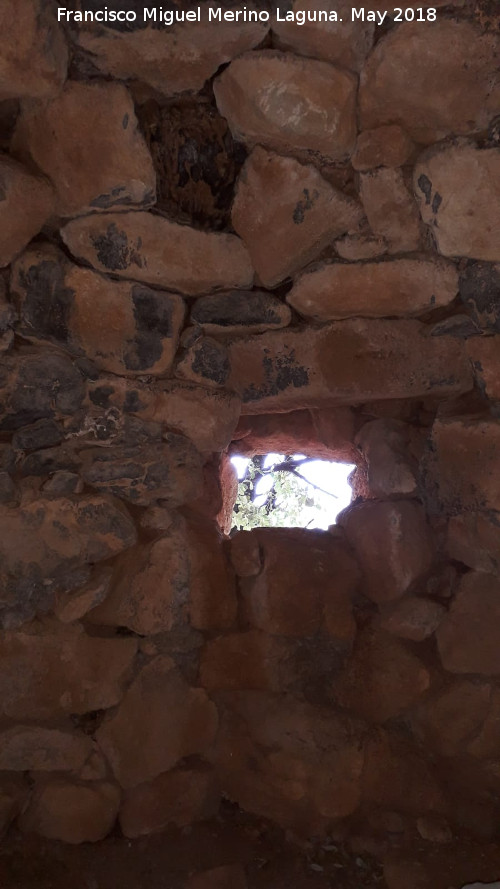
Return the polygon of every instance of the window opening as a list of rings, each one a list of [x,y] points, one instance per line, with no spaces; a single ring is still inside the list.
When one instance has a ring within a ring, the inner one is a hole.
[[[325,530],[336,521],[337,515],[352,502],[352,490],[349,484],[349,476],[355,468],[354,464],[347,464],[307,457],[302,454],[287,455],[271,453],[250,458],[235,456],[231,458],[238,476],[238,493],[233,512],[232,532],[260,527],[298,527]]]

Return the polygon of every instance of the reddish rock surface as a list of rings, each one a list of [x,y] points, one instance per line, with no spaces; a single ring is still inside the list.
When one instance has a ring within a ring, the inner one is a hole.
[[[20,309],[19,333],[34,342],[49,341],[77,355],[84,355],[105,371],[123,375],[148,374],[159,375],[167,373],[172,366],[185,314],[183,298],[175,294],[155,291],[143,285],[112,281],[88,269],[81,268],[68,261],[62,253],[52,248],[25,252],[14,267],[11,288],[18,300]],[[99,306],[100,326],[95,325],[96,306]]]
[[[230,335],[252,332],[261,333],[268,329],[286,327],[291,321],[291,312],[288,306],[276,297],[264,291],[235,291],[201,297],[195,302],[191,312],[191,322],[208,332],[219,335],[225,334]]]
[[[97,734],[98,743],[108,759],[119,782],[123,788],[128,789],[144,783],[169,770],[185,757],[205,753],[213,742],[217,728],[217,710],[202,689],[190,687],[175,668],[170,658],[160,657],[155,659],[143,669],[127,692],[121,705],[113,716],[102,725]]]
[[[392,260],[388,262],[369,262],[346,264],[336,262],[326,263],[303,273],[296,280],[287,298],[292,307],[306,317],[324,321],[360,316],[373,318],[397,315],[401,317],[417,316],[439,306],[446,306],[454,300],[458,292],[458,273],[451,263],[406,258]]]
[[[379,166],[390,167],[399,167],[405,164],[411,157],[415,149],[414,144],[403,128],[396,124],[389,124],[371,129],[365,130],[359,134],[352,162],[354,169],[361,171],[369,170]]]
[[[477,673],[483,675],[500,674],[500,653],[498,643],[500,628],[499,581],[495,576],[483,573],[471,572],[463,577],[448,615],[442,622],[437,632],[438,648],[444,668],[452,673]]]
[[[122,80],[136,80],[148,84],[160,93],[169,96],[201,90],[205,82],[223,65],[235,57],[259,44],[265,37],[269,27],[264,23],[216,20],[209,22],[207,7],[215,9],[217,4],[206,3],[203,10],[203,22],[178,24],[170,28],[143,28],[121,31],[110,28],[94,27],[79,29],[77,37],[79,46],[88,53],[93,65],[106,75],[110,75]],[[249,3],[246,8],[255,9],[254,3]]]
[[[383,238],[387,244],[389,253],[404,253],[417,251],[421,245],[420,232],[420,220],[417,205],[405,182],[404,176],[399,169],[382,167],[372,171],[360,174],[360,196],[371,229],[376,237]]]
[[[297,409],[366,402],[383,398],[406,398],[468,391],[471,387],[471,373],[460,343],[448,337],[427,338],[424,327],[413,321],[369,321],[355,319],[331,324],[320,329],[308,328],[270,332],[257,339],[245,338],[231,340],[229,347],[232,371],[229,383],[242,397],[244,413],[263,413],[287,411]]]
[[[297,54],[320,59],[354,71],[359,71],[363,64],[372,44],[375,26],[371,22],[351,21],[351,6],[338,0],[293,0],[290,8],[294,13],[295,21],[273,21],[273,31],[281,48],[290,49]],[[310,21],[299,24],[301,14],[306,16],[318,11],[336,12],[339,18],[338,22]],[[282,7],[280,19],[284,18]]]
[[[191,876],[186,885],[186,889],[247,889],[247,883],[243,868],[239,865],[229,865],[207,871]]]
[[[92,785],[82,785],[54,778],[36,788],[28,808],[23,814],[19,822],[21,830],[26,833],[35,833],[45,837],[73,844],[99,841],[107,835],[113,826],[118,812],[120,793],[116,785],[103,782]]]
[[[356,437],[356,443],[366,462],[367,483],[372,496],[382,498],[400,495],[412,496],[418,492],[418,460],[421,455],[423,444],[422,436],[410,425],[397,420],[379,418],[365,424]]]
[[[467,134],[485,128],[497,108],[500,86],[497,61],[498,39],[494,34],[483,33],[469,23],[449,20],[439,17],[430,28],[417,22],[401,24],[379,41],[362,73],[360,92],[360,116],[362,128],[366,129],[386,124],[398,123],[418,142],[428,143],[437,141],[450,134]],[[465,57],[470,59],[466,67],[462,64]],[[469,52],[473,44],[474,54]]]
[[[428,485],[433,487],[433,494],[441,506],[452,514],[461,511],[491,510],[500,511],[500,482],[498,474],[498,457],[500,446],[500,422],[492,419],[477,419],[466,417],[453,417],[435,422],[432,433],[433,450],[426,462],[428,470]]]
[[[0,156],[0,267],[6,267],[34,236],[38,234],[54,210],[54,194],[49,182],[40,176],[34,176],[26,168],[6,156]]]
[[[64,217],[76,216],[96,210],[109,210],[115,207],[148,206],[155,201],[156,179],[151,159],[144,140],[138,129],[132,98],[124,86],[116,83],[95,82],[91,84],[70,81],[59,95],[48,101],[33,102],[24,106],[18,121],[13,142],[15,152],[38,166],[53,182],[56,194],[57,214]]]
[[[62,31],[57,27],[53,11],[41,0],[4,0],[0,14],[0,29],[1,39],[0,58],[0,101],[12,98],[43,98],[55,95],[59,92],[65,80],[68,60],[68,52]]]
[[[490,519],[486,516],[479,513],[467,513],[451,517],[448,527],[448,552],[450,557],[478,571],[484,571],[488,573],[497,573],[500,567],[500,527],[494,516]]]
[[[92,740],[82,733],[71,732],[26,725],[0,731],[0,769],[7,771],[71,771],[80,769],[91,755],[93,748]]]
[[[500,250],[495,233],[500,225],[500,214],[498,201],[490,199],[496,193],[500,172],[500,148],[478,149],[474,143],[460,140],[454,145],[439,145],[420,156],[414,171],[414,187],[423,221],[430,227],[436,241],[439,252],[445,256],[460,256],[483,260],[498,261],[500,257]]]
[[[445,608],[439,603],[428,599],[412,597],[406,597],[383,610],[380,625],[383,629],[396,636],[418,642],[422,641],[430,636],[435,632],[446,613]]]
[[[313,166],[300,164],[292,158],[282,157],[256,146],[241,171],[232,211],[232,224],[248,248],[253,265],[261,282],[267,287],[273,287],[313,260],[338,236],[358,227],[362,217],[362,210],[359,204],[336,190],[324,180]]]
[[[325,62],[302,58],[274,51],[262,51],[243,55],[229,66],[215,82],[214,87],[219,111],[228,121],[234,136],[250,146],[261,144],[272,150],[285,153],[315,152],[331,160],[337,160],[347,157],[353,149],[356,135],[355,123],[356,80],[352,75]]]
[[[417,713],[415,721],[417,733],[425,744],[445,756],[452,756],[462,753],[467,749],[471,739],[475,737],[486,718],[489,708],[491,690],[489,685],[482,683],[475,683],[465,680],[455,683],[441,693],[425,702]]]
[[[472,337],[467,343],[467,352],[470,358],[479,384],[484,390],[488,397],[496,400],[500,400],[500,335],[495,336],[479,337]]]
[[[209,768],[191,768],[185,767],[166,772],[149,782],[133,788],[125,792],[120,809],[119,818],[121,830],[126,837],[133,838],[161,831],[174,824],[180,827],[186,827],[197,821],[206,819],[216,814],[219,807],[220,799],[213,773]]]
[[[72,221],[62,229],[63,240],[74,256],[89,263],[100,271],[192,295],[198,295],[206,291],[235,287],[245,289],[253,284],[253,271],[247,251],[241,241],[233,235],[202,232],[149,213],[107,213]]]
[[[373,500],[349,507],[339,515],[338,521],[355,552],[363,573],[361,584],[364,594],[376,602],[381,603],[397,599],[406,593],[419,578],[423,578],[432,566],[434,556],[430,528],[426,523],[425,514],[421,506],[413,501],[377,501]],[[381,551],[386,554],[382,563],[380,559]]]
[[[135,639],[107,639],[88,636],[79,625],[65,627],[54,622],[40,625],[32,624],[17,632],[12,631],[4,632],[0,640],[0,655],[2,659],[2,690],[0,712],[11,719],[46,720],[68,714],[82,714],[115,706],[120,701],[130,674],[137,648]]]

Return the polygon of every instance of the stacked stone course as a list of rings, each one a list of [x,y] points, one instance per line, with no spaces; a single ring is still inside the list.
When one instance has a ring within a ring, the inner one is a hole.
[[[378,820],[441,842],[455,831],[498,838],[500,783],[500,39],[483,4],[444,2],[434,24],[391,23],[380,35],[373,26],[177,25],[174,30],[59,27],[47,0],[3,0],[0,23],[0,584],[0,825],[72,843],[101,840],[118,824],[128,838],[191,822],[216,812],[222,795],[300,835],[355,834]],[[354,501],[328,532],[262,528],[228,537],[234,483],[227,457],[273,450],[354,462]],[[245,884],[230,868],[213,878],[213,886]]]

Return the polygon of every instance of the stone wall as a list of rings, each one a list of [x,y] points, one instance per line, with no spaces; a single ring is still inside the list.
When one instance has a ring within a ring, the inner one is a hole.
[[[129,838],[215,813],[222,795],[298,834],[415,829],[436,842],[459,830],[495,837],[500,817],[500,192],[500,41],[494,3],[437,2],[436,22],[335,25],[196,24],[167,29],[57,26],[53,4],[44,0],[3,0],[0,12],[0,578],[0,825],[75,843],[100,840],[118,824]],[[260,453],[276,448],[357,463],[354,501],[329,532],[264,529],[224,537],[231,495],[227,453]],[[346,10],[344,2],[325,0],[321,8]],[[292,0],[296,12],[314,7],[308,0]]]

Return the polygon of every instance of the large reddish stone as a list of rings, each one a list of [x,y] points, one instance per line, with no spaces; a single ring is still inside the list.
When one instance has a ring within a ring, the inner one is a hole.
[[[68,261],[63,253],[51,247],[27,250],[12,269],[11,290],[18,302],[20,311],[18,331],[25,338],[35,342],[51,342],[77,355],[85,355],[102,370],[121,375],[149,374],[160,375],[168,373],[172,366],[185,314],[184,300],[176,294],[156,291],[142,285],[125,282],[114,282],[88,269],[81,268]],[[96,305],[99,305],[99,324],[96,324]]]
[[[55,594],[66,592],[83,587],[88,581],[87,563],[103,561],[125,550],[135,542],[136,532],[131,518],[116,502],[109,498],[88,495],[79,499],[59,498],[40,498],[20,507],[0,506],[0,552],[1,560],[0,577],[4,588],[0,609],[4,622],[12,627],[32,618],[39,611],[47,611],[53,604]]]
[[[105,838],[114,825],[118,813],[120,798],[120,791],[115,785],[105,781],[88,785],[79,784],[57,778],[40,784],[33,793],[29,806],[18,821],[22,833],[34,833],[44,837],[72,844],[78,844],[88,842],[97,842]]]
[[[447,807],[443,792],[438,782],[436,771],[432,764],[419,748],[406,737],[379,728],[376,732],[372,733],[366,745],[365,762],[362,779],[362,798],[364,802],[388,809],[419,815],[428,812],[445,813]]]
[[[349,463],[355,463],[360,454],[354,444],[354,431],[355,419],[354,412],[349,408],[340,407],[323,410],[314,410],[292,411],[288,413],[251,416],[246,416],[241,419],[234,434],[231,450],[234,454],[252,457],[256,454],[265,454],[272,453],[285,454],[295,452],[306,454],[310,457]]]
[[[430,530],[426,523],[424,509],[414,501],[399,500],[395,501],[369,501],[349,507],[338,516],[338,523],[343,527],[347,538],[354,550],[363,573],[361,588],[365,595],[379,603],[397,599],[406,593],[419,578],[423,578],[433,565],[434,554]],[[382,552],[385,558],[380,558]]]
[[[431,143],[451,134],[466,134],[484,129],[499,108],[500,80],[498,74],[498,38],[493,34],[483,33],[472,24],[450,20],[438,15],[437,21],[429,26],[416,22],[403,24],[395,28],[378,42],[362,73],[360,91],[360,125],[365,129],[387,124],[398,123],[418,142]]]
[[[269,152],[258,146],[252,152],[241,172],[232,209],[232,225],[248,248],[253,265],[261,282],[267,287],[272,288],[317,257],[336,237],[358,227],[363,215],[360,205],[331,186],[313,166],[300,164],[296,160]]]
[[[183,767],[162,774],[150,781],[126,791],[123,797],[119,815],[120,826],[124,836],[132,838],[164,830],[170,826],[186,827],[197,821],[206,819],[217,814],[220,802],[220,797],[213,771],[206,767]]]
[[[405,131],[398,124],[390,124],[366,130],[359,134],[355,152],[352,158],[353,168],[359,171],[369,170],[379,166],[392,167],[400,167],[408,161],[415,149],[414,144]]]
[[[71,732],[34,726],[22,725],[0,731],[0,770],[13,771],[71,771],[80,769],[91,755],[93,748],[92,740],[82,733]]]
[[[55,187],[57,214],[64,217],[74,216],[94,210],[108,210],[115,207],[146,206],[154,203],[156,194],[156,178],[153,164],[144,139],[139,131],[132,98],[123,84],[98,82],[87,83],[70,81],[59,96],[47,102],[34,102],[24,105],[13,138],[13,151],[36,164],[52,181]]]
[[[387,167],[382,167],[375,170],[360,174],[360,196],[371,229],[375,236],[384,239],[390,254],[413,252],[418,250],[421,244],[419,212],[413,196],[409,191],[401,170]]]
[[[347,157],[354,147],[356,135],[355,105],[356,99],[356,80],[354,76],[325,62],[302,58],[289,54],[269,50],[248,53],[235,60],[215,81],[214,89],[219,111],[227,120],[235,138],[252,146],[260,144],[274,151],[292,154],[312,151],[334,161]]]
[[[190,521],[187,530],[187,549],[189,561],[189,616],[191,625],[199,630],[211,631],[231,628],[235,622],[237,614],[237,604],[234,574],[222,546],[222,536],[214,523],[201,521]]]
[[[66,77],[68,52],[62,30],[57,25],[53,10],[42,0],[3,0],[0,11],[0,100],[33,97],[43,98],[55,95],[60,91]]]
[[[282,20],[286,18],[284,8],[280,6],[280,22],[276,17],[273,23],[273,33],[278,39],[279,46],[305,56],[321,59],[336,64],[340,67],[356,71],[360,70],[372,45],[375,28],[373,22],[352,21],[351,6],[338,0],[293,0],[286,12],[293,11],[294,19],[290,21]],[[313,18],[315,12],[318,19],[321,12],[337,14],[338,21],[308,21],[308,17]]]
[[[463,563],[477,571],[483,571],[494,574],[500,570],[500,524],[484,514],[471,512],[451,517],[448,525],[447,546],[448,553],[451,558]]]
[[[250,577],[259,574],[262,568],[263,562],[258,540],[257,536],[253,530],[244,530],[235,533],[230,540],[230,557],[231,563],[236,573],[240,577]]]
[[[434,395],[445,396],[469,391],[472,384],[471,370],[460,342],[450,337],[426,337],[426,327],[414,321],[387,321],[355,319],[330,324],[319,329],[307,328],[269,332],[258,337],[236,338],[230,341],[229,348],[232,373],[228,384],[242,397],[244,413],[268,413],[343,404],[349,405],[381,399],[412,398]]]
[[[335,679],[333,691],[338,702],[344,707],[357,713],[371,722],[382,723],[401,714],[414,704],[430,686],[430,675],[423,663],[402,644],[389,634],[379,630],[366,629],[358,634],[353,652],[339,677]]]
[[[6,267],[32,238],[38,234],[54,210],[54,194],[49,182],[40,176],[35,176],[20,164],[8,157],[0,155],[0,267]]]
[[[64,242],[75,257],[88,263],[100,271],[192,295],[198,295],[212,290],[250,287],[253,282],[253,271],[248,253],[241,240],[234,235],[200,231],[185,225],[180,225],[164,217],[148,213],[98,214],[74,220],[63,228],[62,235]]]
[[[192,441],[201,454],[224,451],[230,443],[240,415],[240,398],[233,393],[224,391],[215,391],[200,387],[190,382],[172,381],[167,380],[157,384],[136,383],[115,377],[101,377],[95,382],[89,384],[89,403],[104,410],[113,407],[127,415],[137,416],[144,420],[154,421],[183,434]]]
[[[487,510],[500,511],[500,421],[492,419],[477,419],[466,417],[454,417],[435,421],[432,433],[432,452],[427,459],[425,466],[428,487],[438,507],[451,513]]]
[[[366,464],[367,483],[371,496],[383,498],[398,495],[410,496],[418,491],[418,463],[423,446],[423,437],[419,430],[398,420],[380,418],[364,424],[356,438],[356,444],[363,456]]]
[[[437,307],[449,305],[456,298],[458,291],[458,274],[455,266],[444,261],[425,259],[405,259],[380,262],[368,262],[348,264],[335,262],[325,263],[298,276],[286,300],[301,314],[310,318],[325,321],[359,316],[377,318],[387,316],[410,317],[425,313]]]
[[[485,573],[471,572],[463,576],[447,617],[442,622],[437,631],[438,648],[444,668],[453,673],[500,674],[500,582],[497,577]]]
[[[486,719],[489,710],[491,687],[483,683],[479,684],[464,680],[455,683],[434,697],[425,701],[412,720],[413,727],[425,746],[445,756],[459,755],[467,751],[470,740],[476,735]]]
[[[434,600],[409,596],[390,604],[383,610],[380,622],[382,628],[393,635],[417,642],[423,641],[434,633],[446,613],[444,606]]]
[[[429,225],[440,253],[449,257],[460,256],[483,260],[498,261],[500,257],[500,248],[496,234],[500,226],[500,216],[499,201],[490,199],[496,193],[500,172],[500,147],[478,149],[476,144],[465,140],[461,140],[451,145],[443,144],[430,149],[419,158],[414,171],[414,185],[423,221]]]
[[[173,627],[185,622],[189,587],[189,567],[185,535],[180,528],[175,527],[164,536],[152,543],[139,545],[130,549],[115,567],[111,590],[104,602],[89,613],[86,619],[93,624],[118,627],[123,626],[141,635],[146,635],[170,631]]]
[[[170,658],[158,657],[143,669],[127,692],[117,712],[101,726],[97,733],[98,742],[109,761],[121,786],[128,789],[144,783],[169,770],[185,757],[205,753],[212,743],[217,729],[218,721],[216,708],[202,689],[190,687],[177,670]]]
[[[5,631],[0,638],[0,657],[2,662],[0,708],[2,714],[13,719],[46,720],[68,714],[80,714],[112,707],[120,701],[130,675],[137,648],[136,639],[100,638],[88,636],[78,624],[67,626],[55,623],[29,625],[21,631]]]
[[[352,601],[359,579],[359,570],[351,552],[342,539],[324,532],[303,531],[298,529],[259,529],[256,534],[263,557],[263,568],[259,575],[243,580],[240,586],[243,594],[245,614],[251,625],[274,635],[291,636],[313,636],[324,625],[329,635],[341,643],[349,644],[353,640],[356,628],[352,612]]]
[[[202,654],[200,664],[200,681],[202,686],[211,692],[223,690],[256,690],[283,691],[300,678],[292,663],[293,649],[289,640],[278,638],[257,630],[251,630],[217,637],[207,642]]]
[[[209,19],[208,8],[217,9],[215,4],[205,3],[202,8],[202,20],[198,22],[177,23],[170,27],[151,27],[123,30],[91,26],[78,28],[77,39],[78,45],[89,54],[93,66],[103,73],[122,80],[133,80],[148,84],[156,91],[167,96],[172,96],[190,91],[197,92],[201,90],[206,80],[213,76],[219,68],[235,57],[261,43],[269,29],[266,23]],[[250,10],[255,8],[253,3],[247,3],[246,8]],[[138,14],[142,20],[142,7]]]
[[[325,831],[327,819],[346,817],[356,809],[360,798],[360,782],[363,759],[364,728],[358,721],[328,709],[318,708],[284,695],[275,695],[257,692],[227,694],[225,712],[214,756],[221,785],[226,794],[246,810],[276,821],[283,826],[290,827],[308,836]]]

